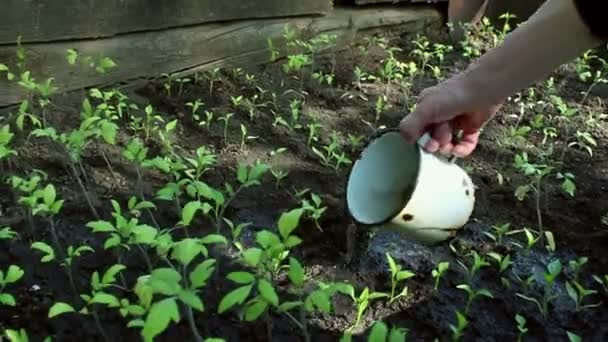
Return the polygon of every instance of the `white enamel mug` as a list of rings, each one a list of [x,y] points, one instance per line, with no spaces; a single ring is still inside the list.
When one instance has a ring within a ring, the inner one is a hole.
[[[460,166],[431,153],[425,151],[421,148],[430,138],[427,134],[414,144],[407,143],[398,130],[386,130],[372,139],[355,162],[350,173],[346,190],[347,206],[349,214],[357,224],[398,231],[424,244],[435,244],[448,238],[467,223],[473,211],[475,202],[475,189],[471,178]]]

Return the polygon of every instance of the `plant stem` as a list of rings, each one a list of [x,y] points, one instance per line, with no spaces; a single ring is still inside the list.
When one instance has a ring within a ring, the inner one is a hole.
[[[137,186],[139,191],[139,195],[141,200],[145,200],[145,198],[143,188],[143,179],[140,167],[137,164],[136,168],[137,172]],[[154,216],[150,210],[150,209],[147,208],[145,209],[155,227],[160,230],[160,227]]]
[[[101,154],[109,170],[114,181],[117,186],[119,183],[118,179],[117,179],[113,169],[109,160],[106,154],[102,148],[101,153]]]
[[[153,268],[149,257],[147,253],[141,246],[142,245],[137,244],[136,246],[140,251],[143,256],[144,259],[149,272],[151,273]]]
[[[96,325],[98,329],[104,340],[104,341],[108,342],[112,341],[111,340],[107,335],[101,323],[101,321],[97,312],[95,308],[92,308],[91,313],[94,319]]]
[[[86,171],[85,171],[83,166],[80,160],[77,161],[78,165],[86,184],[88,186],[90,183],[87,176]]]
[[[196,342],[203,342],[203,339],[199,332],[195,322],[192,307],[186,304],[187,308],[187,317],[190,328]],[[188,276],[187,278],[186,267],[186,266],[182,266],[182,273],[185,285],[189,285],[187,283]]]
[[[218,215],[216,217],[216,223],[215,221],[216,229],[216,233],[219,234],[223,225],[224,224],[222,224],[225,211],[229,206],[230,204],[237,196],[243,188],[241,185],[233,194],[224,204],[221,208]]]
[[[541,242],[544,241],[543,231],[542,216],[540,204],[540,199],[541,193],[540,195],[541,187],[541,183],[542,179],[540,176],[537,181],[536,202],[536,210],[538,222],[539,230],[540,234]]]
[[[81,180],[75,167],[74,162],[70,160],[70,165],[72,172],[78,183],[85,197],[85,199],[91,210],[96,220],[100,220],[100,217],[92,203],[85,186],[84,185]]]
[[[285,311],[286,316],[301,330],[304,338],[305,342],[310,342],[310,338],[306,325],[297,319],[292,315],[289,312]],[[302,311],[304,310],[303,307],[300,307],[300,319],[304,321],[305,317],[303,319],[302,316]]]

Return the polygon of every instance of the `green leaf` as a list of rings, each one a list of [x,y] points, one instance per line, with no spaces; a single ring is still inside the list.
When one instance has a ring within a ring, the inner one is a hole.
[[[259,264],[262,253],[262,250],[254,247],[255,248],[250,248],[244,251],[243,254],[243,258],[246,263],[250,266],[255,267]]]
[[[30,248],[38,250],[44,253],[45,255],[41,260],[41,262],[46,263],[51,261],[55,259],[55,255],[54,251],[51,246],[43,242],[33,242]]]
[[[294,235],[290,235],[285,242],[285,246],[288,248],[291,248],[296,246],[302,243],[302,239]]]
[[[227,342],[224,339],[220,338],[208,338],[203,341],[204,342]]]
[[[299,287],[303,285],[305,279],[305,275],[304,270],[302,266],[298,260],[292,257],[290,257],[289,264],[289,269],[288,276],[293,285]]]
[[[116,280],[116,275],[117,275],[122,271],[126,269],[126,266],[121,264],[116,264],[112,266],[103,274],[102,281],[101,279],[102,284],[106,285],[114,283]]]
[[[218,309],[218,313],[221,314],[232,308],[234,306],[238,304],[242,304],[249,295],[252,289],[252,285],[247,285],[238,288],[230,292],[223,297],[219,304]]]
[[[218,234],[209,234],[200,239],[200,242],[204,244],[226,244],[228,243],[227,239],[223,236]]]
[[[0,293],[0,304],[8,306],[12,306],[12,307],[16,306],[16,301],[14,297],[11,294],[7,293]]]
[[[492,294],[489,290],[485,289],[481,289],[477,291],[477,295],[485,296],[486,297],[490,298],[494,298]]]
[[[226,278],[238,284],[244,285],[245,284],[249,284],[255,281],[255,279],[254,275],[248,272],[240,271],[230,272],[226,277]]]
[[[400,268],[397,265],[395,261],[390,255],[387,251],[386,253],[385,253],[391,274],[393,275],[397,274]]]
[[[267,309],[268,305],[266,301],[260,300],[255,300],[252,304],[248,305],[245,311],[245,320],[249,322],[257,320],[261,315]]]
[[[158,335],[165,331],[168,327],[171,321],[177,323],[180,321],[180,317],[177,304],[175,298],[167,298],[163,300],[155,303],[151,307],[146,318],[141,334],[147,341],[151,341]]]
[[[158,230],[151,226],[143,224],[144,225],[139,225],[134,228],[132,232],[134,236],[133,242],[137,244],[151,244],[155,241],[158,234]]]
[[[4,331],[7,337],[10,342],[28,342],[29,340],[27,333],[25,329],[20,329],[19,331],[10,329],[7,329]]]
[[[44,188],[43,193],[43,200],[47,207],[51,208],[55,202],[56,196],[56,192],[55,187],[51,184],[49,184]]]
[[[415,276],[415,275],[413,272],[405,270],[401,271],[399,271],[396,275],[396,279],[397,281],[401,281]]]
[[[112,232],[116,231],[116,229],[113,225],[112,223],[105,221],[94,221],[86,224],[87,227],[92,229],[93,234],[94,233],[103,232]]]
[[[240,184],[244,184],[247,180],[247,166],[243,164],[240,164],[237,170],[237,179]]]
[[[188,265],[198,254],[202,253],[204,248],[197,239],[190,238],[186,238],[174,244],[173,249],[171,256],[174,260],[178,261],[183,265]]]
[[[113,295],[101,292],[95,294],[93,298],[91,300],[92,303],[102,304],[106,305],[111,308],[120,307],[120,303],[118,298]]]
[[[276,245],[280,243],[280,241],[279,237],[275,234],[267,230],[262,230],[256,234],[256,242],[261,245],[264,249],[268,249],[271,245],[272,246]]]
[[[215,269],[215,259],[208,259],[197,265],[195,269],[191,272],[189,276],[191,287],[195,288],[199,288],[206,284],[206,282],[211,275]]]
[[[200,312],[204,311],[204,307],[203,303],[198,295],[193,291],[188,290],[184,290],[179,293],[179,299],[186,304],[196,310],[200,311]]]
[[[48,314],[48,318],[52,318],[62,314],[73,312],[75,312],[75,309],[69,304],[61,302],[57,302],[53,304],[53,305],[50,309]]]
[[[368,342],[385,342],[388,332],[388,328],[384,322],[380,321],[379,321],[374,324],[368,337]]]
[[[279,311],[284,312],[289,311],[304,304],[303,302],[299,301],[291,301],[287,302],[284,302],[279,305],[278,310]]]
[[[72,49],[67,49],[66,52],[66,58],[70,66],[75,64],[78,57],[78,53],[76,50]]]
[[[279,231],[281,236],[284,240],[297,228],[300,219],[304,211],[301,207],[282,214],[278,222]]]
[[[186,226],[190,225],[191,222],[196,212],[197,211],[201,209],[202,205],[200,201],[192,201],[188,203],[187,203],[183,209],[182,212],[182,218],[181,223]]]
[[[388,342],[405,342],[407,337],[407,334],[408,330],[404,328],[395,328],[395,327],[390,330],[388,338]]]
[[[582,338],[578,335],[569,331],[566,331],[567,335],[568,338],[570,342],[581,342],[582,340]]]
[[[329,296],[326,292],[320,290],[316,290],[311,293],[306,299],[306,306],[308,311],[313,311],[315,306],[321,311],[325,313],[329,313],[331,309],[331,300]]]
[[[114,123],[109,121],[104,121],[101,125],[101,135],[105,142],[111,145],[115,145],[116,143],[116,135],[118,130],[118,126]]]
[[[274,306],[278,306],[279,302],[279,299],[277,294],[271,283],[265,279],[260,279],[258,282],[258,289],[263,298],[267,300],[268,302]]]
[[[182,278],[178,272],[171,268],[158,268],[153,270],[148,280],[148,284],[156,293],[160,293],[169,296],[176,295],[181,289],[180,283]]]
[[[24,274],[24,270],[19,267],[19,266],[15,265],[11,265],[8,269],[5,277],[5,281],[8,285],[15,282],[22,278]]]

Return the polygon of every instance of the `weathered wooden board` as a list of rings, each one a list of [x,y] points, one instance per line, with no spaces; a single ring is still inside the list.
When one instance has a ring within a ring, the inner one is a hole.
[[[2,0],[2,8],[0,12],[0,44],[14,43],[20,34],[24,42],[37,42],[67,39],[108,37],[118,34],[151,30],[231,20],[296,16],[297,15],[326,14],[332,9],[332,0],[147,0]]]
[[[390,26],[396,26],[405,32],[417,32],[429,25],[440,25],[442,15],[433,7],[417,7],[413,9],[404,8],[388,9],[337,9],[324,17],[246,21],[227,24],[211,24],[153,32],[136,33],[103,39],[26,45],[29,68],[36,79],[42,80],[48,77],[54,77],[54,83],[62,92],[90,86],[96,86],[146,77],[154,77],[164,73],[183,71],[203,70],[218,66],[253,64],[263,63],[269,60],[269,52],[267,48],[267,38],[280,41],[286,24],[300,29],[337,34],[341,43],[351,40],[359,31]],[[100,74],[92,70],[69,67],[66,61],[66,50],[71,48],[77,49],[81,54],[94,56],[103,55],[110,57],[117,63],[117,67],[104,74]],[[0,79],[0,107],[19,102],[24,96],[22,89],[13,82],[9,83],[2,75]],[[0,47],[0,61],[12,60],[16,49],[11,46]]]
[[[358,5],[378,4],[381,3],[402,3],[406,2],[415,3],[423,2],[427,3],[440,2],[446,2],[449,0],[354,0],[355,4]]]

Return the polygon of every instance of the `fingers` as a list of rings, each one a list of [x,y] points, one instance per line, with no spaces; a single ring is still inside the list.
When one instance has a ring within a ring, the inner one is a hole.
[[[399,128],[403,136],[408,143],[415,143],[418,139],[424,132],[427,124],[424,120],[424,115],[421,115],[417,112],[413,112],[403,118],[399,125]]]
[[[481,132],[477,131],[472,133],[465,133],[462,138],[459,144],[453,147],[451,153],[456,156],[461,158],[470,155],[477,146],[480,133]]]

